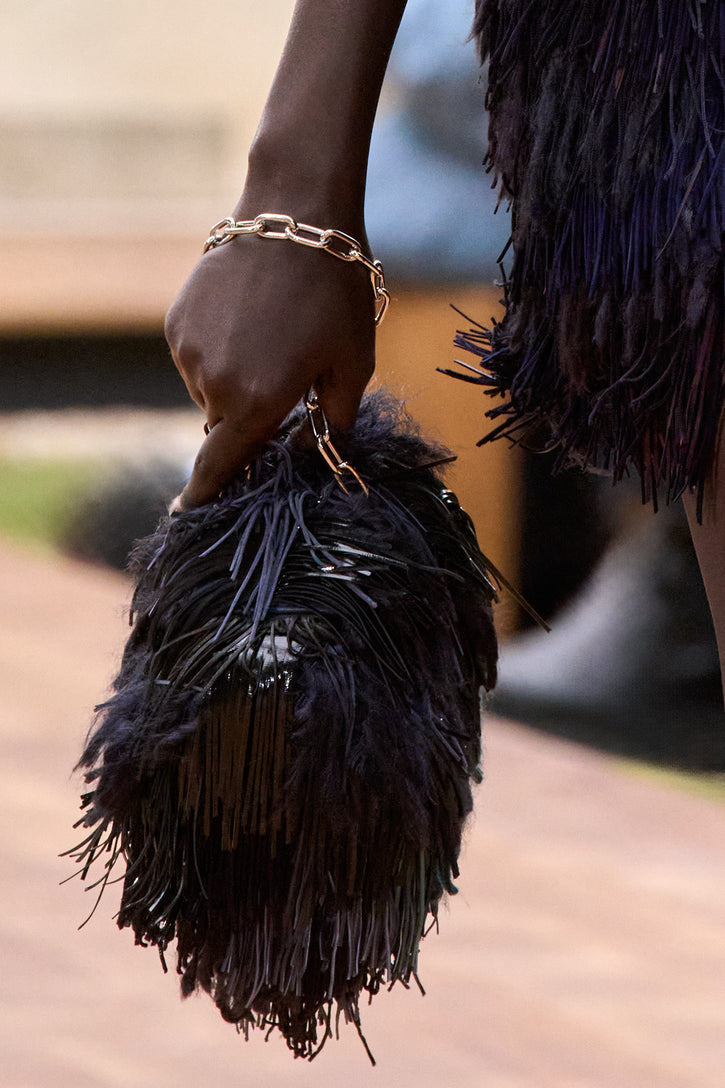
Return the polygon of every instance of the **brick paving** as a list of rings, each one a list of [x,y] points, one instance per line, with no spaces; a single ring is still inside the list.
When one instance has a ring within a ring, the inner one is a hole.
[[[686,794],[669,785],[631,775],[610,758],[491,719],[487,723],[486,772],[464,851],[459,895],[441,914],[441,934],[426,939],[421,960],[427,997],[399,989],[378,997],[363,1018],[379,1066],[373,1071],[351,1029],[312,1064],[294,1063],[281,1043],[256,1037],[246,1045],[203,998],[180,1003],[174,977],[163,977],[154,951],[139,949],[113,925],[113,888],[86,929],[76,930],[92,903],[77,882],[58,886],[70,867],[55,856],[74,841],[78,783],[70,776],[95,700],[103,694],[126,631],[122,615],[129,588],[122,576],[0,545],[0,744],[2,753],[0,899],[0,1087],[11,1088],[203,1088],[214,1083],[264,1088],[389,1084],[410,1088],[721,1088],[725,1057],[725,805]]]

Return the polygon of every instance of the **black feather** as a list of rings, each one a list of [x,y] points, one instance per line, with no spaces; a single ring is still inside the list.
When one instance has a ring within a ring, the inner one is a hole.
[[[492,435],[540,443],[543,424],[548,448],[558,449],[561,465],[572,460],[607,469],[619,480],[633,468],[641,474],[644,498],[672,500],[689,487],[701,492],[711,467],[725,391],[725,5],[716,0],[486,0],[477,0],[475,26],[482,58],[488,61],[489,140],[487,162],[512,210],[513,265],[506,286],[506,318],[483,335],[462,335],[460,343],[482,357],[481,383],[489,394],[506,398],[487,413],[497,424]]]
[[[101,887],[121,854],[127,865],[117,924],[133,928],[137,942],[165,949],[175,941],[182,992],[208,990],[223,1015],[246,1033],[254,1025],[278,1027],[296,1055],[312,1057],[331,1032],[333,1006],[360,1030],[359,995],[416,975],[420,939],[444,892],[453,893],[463,824],[472,807],[471,782],[480,780],[480,692],[495,682],[496,646],[490,611],[495,589],[469,520],[430,465],[446,455],[419,438],[396,404],[379,394],[366,398],[345,452],[369,488],[344,493],[317,452],[296,449],[284,432],[217,503],[167,519],[136,553],[132,631],[112,698],[102,706],[80,762],[91,788],[84,798],[87,839],[73,852],[84,875],[101,866]]]

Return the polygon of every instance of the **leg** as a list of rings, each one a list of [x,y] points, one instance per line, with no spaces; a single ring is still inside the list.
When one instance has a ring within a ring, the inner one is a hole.
[[[725,691],[725,442],[721,433],[712,473],[706,486],[702,525],[698,524],[696,516],[696,501],[694,495],[686,495],[684,501],[690,528],[711,611],[718,648]]]

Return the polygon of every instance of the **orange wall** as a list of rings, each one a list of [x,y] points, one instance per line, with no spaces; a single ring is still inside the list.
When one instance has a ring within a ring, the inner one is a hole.
[[[446,477],[475,523],[481,548],[514,584],[518,581],[519,491],[519,454],[504,441],[478,448],[476,443],[491,426],[483,414],[491,402],[479,388],[436,373],[437,366],[450,366],[457,353],[452,344],[456,330],[467,325],[450,307],[450,302],[485,325],[494,314],[500,316],[499,290],[493,289],[451,287],[397,292],[379,333],[377,380],[405,399],[410,412],[420,423],[424,432],[444,442],[459,458]],[[516,607],[505,595],[498,609],[498,622],[503,635],[515,625]]]

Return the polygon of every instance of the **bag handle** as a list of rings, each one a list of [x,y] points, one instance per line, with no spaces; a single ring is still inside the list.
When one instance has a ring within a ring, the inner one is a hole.
[[[343,473],[348,473],[355,479],[366,496],[369,492],[367,487],[355,469],[345,460],[341,456],[331,440],[328,422],[315,391],[311,388],[304,397],[304,403],[309,421],[318,450],[332,471],[338,484],[346,494],[350,494],[343,478]]]

